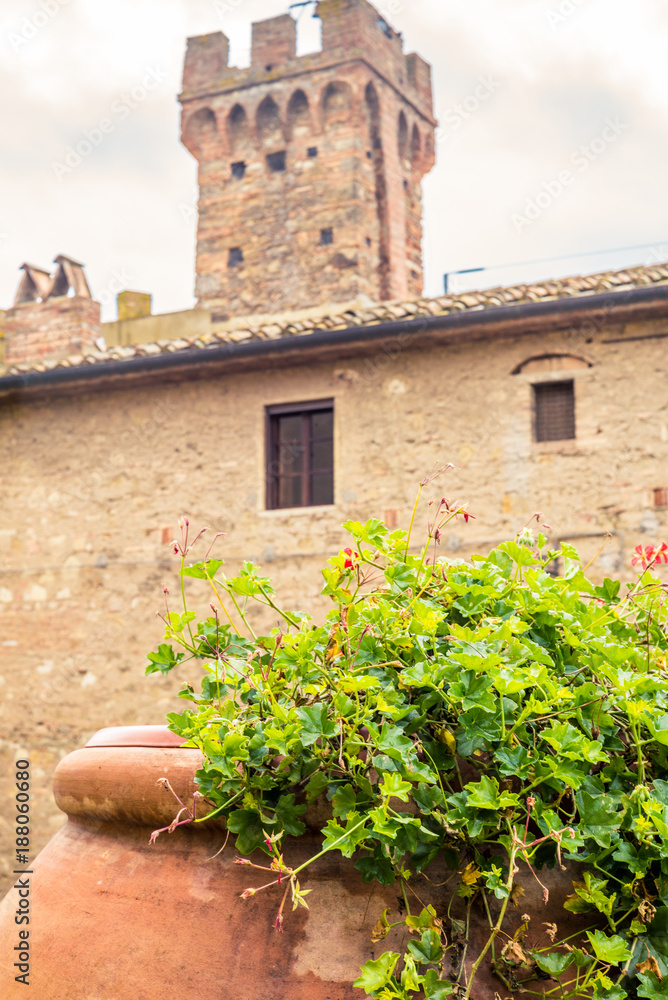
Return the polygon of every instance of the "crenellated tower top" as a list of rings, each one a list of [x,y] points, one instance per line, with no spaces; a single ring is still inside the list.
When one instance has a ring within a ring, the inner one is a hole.
[[[289,14],[252,24],[251,66],[243,69],[228,66],[228,40],[221,32],[189,39],[183,77],[182,140],[199,165],[199,202],[196,292],[200,305],[209,305],[228,315],[275,312],[364,297],[376,301],[422,295],[422,236],[421,179],[434,163],[434,127],[430,66],[417,54],[404,54],[402,38],[367,0],[319,0],[315,10],[322,23],[322,50],[296,57],[296,24]]]

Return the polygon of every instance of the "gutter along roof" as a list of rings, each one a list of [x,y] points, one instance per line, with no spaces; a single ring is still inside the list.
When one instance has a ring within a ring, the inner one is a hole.
[[[401,337],[400,347],[415,348],[439,344],[480,341],[496,337],[518,337],[570,327],[579,322],[591,324],[584,333],[602,329],[609,324],[668,315],[668,264],[540,283],[451,295],[402,303],[392,302],[347,310],[344,314],[282,323],[267,321],[251,326],[215,330],[209,333],[194,337],[117,347],[57,360],[41,359],[19,365],[0,367],[0,392],[43,388],[142,377],[180,378],[187,371],[191,377],[206,377],[219,371],[299,363],[308,354],[309,360],[363,355]]]

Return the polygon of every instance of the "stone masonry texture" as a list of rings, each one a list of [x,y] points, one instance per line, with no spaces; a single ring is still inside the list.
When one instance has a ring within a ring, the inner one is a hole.
[[[434,127],[430,68],[417,54],[404,55],[401,38],[367,0],[320,0],[316,11],[322,22],[322,52],[296,58],[294,20],[287,14],[253,25],[250,69],[236,69],[227,65],[228,42],[221,33],[189,39],[183,78],[182,140],[198,162],[199,206],[196,263],[198,304],[210,306],[222,317],[253,313],[269,313],[327,302],[346,302],[364,297],[374,301],[419,297],[423,284],[421,179],[434,163]]]
[[[513,535],[539,510],[553,540],[566,539],[581,549],[586,562],[603,548],[590,573],[631,579],[633,546],[666,539],[667,509],[655,506],[655,489],[668,486],[668,416],[663,389],[668,372],[661,321],[619,325],[610,320],[579,343],[566,332],[416,350],[400,336],[391,348],[370,347],[367,356],[262,368],[252,371],[135,384],[127,377],[116,387],[42,391],[41,396],[5,396],[0,403],[0,505],[0,687],[4,708],[0,732],[6,764],[1,772],[0,855],[7,878],[12,855],[10,766],[17,755],[31,754],[35,780],[33,847],[39,849],[64,819],[51,800],[50,781],[56,762],[102,726],[162,722],[167,712],[185,707],[175,696],[182,681],[197,674],[189,668],[167,677],[143,677],[146,653],[161,641],[162,582],[177,594],[177,564],[170,547],[179,515],[188,514],[194,526],[228,533],[218,549],[231,573],[248,557],[274,578],[281,603],[322,617],[327,611],[319,568],[347,542],[343,521],[377,516],[406,527],[420,479],[450,461],[456,466],[428,487],[416,524],[425,525],[428,499],[446,496],[469,502],[475,521],[455,523],[442,540],[440,554],[452,558],[471,555]],[[274,404],[333,398],[335,411],[335,504],[324,507],[268,511],[265,502],[265,407]],[[577,439],[538,445],[532,441],[532,383],[567,378],[575,382]],[[199,581],[188,581],[189,598],[199,610],[207,610],[209,595]],[[257,627],[274,627],[274,615],[254,619]]]
[[[145,655],[162,641],[163,583],[177,610],[178,561],[171,552],[179,515],[226,536],[217,546],[230,574],[251,558],[274,580],[279,604],[322,618],[328,609],[319,568],[348,541],[342,522],[378,516],[392,526],[407,527],[419,481],[450,462],[454,467],[427,486],[416,522],[416,544],[427,520],[429,499],[467,500],[475,521],[454,523],[441,540],[440,556],[467,557],[515,535],[539,510],[555,548],[563,540],[578,546],[594,577],[631,578],[634,546],[668,540],[668,431],[665,276],[658,268],[463,295],[452,300],[409,302],[422,294],[420,179],[434,162],[430,67],[417,55],[403,55],[400,38],[366,0],[320,0],[323,52],[296,58],[293,19],[283,16],[254,25],[250,69],[229,69],[227,39],[219,33],[189,40],[183,79],[183,139],[198,161],[200,192],[197,261],[198,309],[160,317],[150,315],[147,295],[127,292],[117,322],[104,327],[111,353],[94,348],[101,332],[98,302],[61,295],[12,307],[2,317],[8,368],[0,370],[0,690],[4,710],[0,722],[0,889],[10,886],[14,854],[12,762],[28,755],[32,772],[32,857],[64,821],[51,796],[51,779],[57,762],[104,726],[163,723],[167,712],[184,710],[176,694],[183,681],[198,682],[198,669],[186,665],[173,675],[144,677]],[[334,504],[289,510],[266,509],[266,407],[326,399],[334,404]],[[575,386],[575,439],[536,444],[533,431],[533,385],[566,380]],[[587,294],[597,299],[609,291],[608,304],[580,326],[551,323],[540,301],[553,297],[586,310]],[[326,336],[346,333],[347,317],[358,324],[396,320],[401,329],[384,339],[322,347]],[[471,320],[457,339],[428,339],[428,319],[445,324],[469,310]],[[201,581],[186,580],[190,606],[206,615],[210,596]],[[653,298],[652,310],[622,313],[637,291]],[[324,310],[317,323],[283,315],[315,304]],[[275,613],[250,611],[256,630],[277,626]],[[285,339],[290,351],[261,355],[262,342]],[[484,317],[508,308],[492,329]],[[170,368],[156,366],[170,351],[177,364]],[[30,388],[36,371],[53,378]],[[517,310],[537,315],[535,330]]]

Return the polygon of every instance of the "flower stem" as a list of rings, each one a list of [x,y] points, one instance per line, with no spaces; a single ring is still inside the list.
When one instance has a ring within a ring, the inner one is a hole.
[[[486,954],[493,944],[501,929],[508,904],[513,883],[513,877],[515,866],[515,859],[519,845],[513,844],[511,850],[509,857],[509,873],[506,885],[508,893],[503,902],[499,916],[486,943],[472,966],[470,978],[462,1000],[470,1000],[473,985],[475,977]]]

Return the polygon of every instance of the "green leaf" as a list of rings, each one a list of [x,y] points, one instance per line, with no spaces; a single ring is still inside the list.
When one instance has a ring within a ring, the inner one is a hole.
[[[423,985],[425,996],[428,1000],[445,1000],[453,995],[454,989],[452,984],[439,978],[436,970],[430,969],[425,973]]]
[[[405,919],[405,924],[409,929],[414,931],[429,928],[435,929],[437,916],[436,911],[431,904],[422,910],[419,915],[407,915]]]
[[[411,783],[403,780],[397,772],[384,773],[380,788],[380,794],[388,798],[395,797],[406,803],[409,799],[409,794],[412,788]]]
[[[397,877],[395,872],[394,867],[389,859],[380,853],[379,849],[372,855],[359,858],[354,862],[354,867],[362,873],[362,880],[367,884],[377,880],[381,885],[391,885],[395,883]]]
[[[599,742],[589,739],[569,723],[553,723],[549,729],[543,731],[542,738],[558,751],[559,756],[576,761],[587,761],[591,763],[608,760],[607,755]]]
[[[390,981],[399,958],[399,953],[385,952],[378,959],[367,961],[361,968],[361,975],[354,981],[353,986],[365,990],[368,994],[378,991]]]
[[[164,643],[159,645],[157,652],[152,652],[148,654],[149,665],[145,669],[145,673],[148,675],[159,671],[164,674],[168,673],[184,658],[185,653],[181,651],[175,653],[172,646]]]
[[[620,965],[631,957],[631,953],[627,948],[625,940],[620,935],[614,935],[608,938],[600,929],[593,932],[587,932],[588,938],[596,956],[600,961],[616,965]]]
[[[305,746],[310,746],[319,739],[328,740],[337,734],[337,727],[334,721],[328,718],[328,710],[326,704],[317,703],[309,707],[297,708],[296,713],[302,725],[301,743]]]
[[[337,790],[332,799],[333,813],[335,818],[345,818],[348,814],[356,809],[357,801],[355,790],[351,784],[346,784]]]
[[[263,822],[259,812],[254,810],[240,809],[233,812],[227,821],[228,830],[236,835],[236,849],[242,854],[250,854],[259,847],[264,846],[265,840],[263,829],[267,824]]]
[[[276,806],[276,814],[285,832],[291,836],[298,837],[304,833],[306,828],[305,825],[299,818],[306,810],[306,805],[295,805],[295,793],[281,795]]]
[[[423,978],[417,971],[414,959],[409,954],[404,957],[404,968],[401,974],[401,985],[404,990],[415,992],[419,991]]]
[[[506,553],[518,566],[530,566],[539,562],[529,548],[519,545],[513,541],[508,541],[498,546],[499,551]]]
[[[518,795],[506,791],[500,792],[497,779],[483,776],[479,782],[466,784],[465,788],[468,793],[467,803],[468,807],[485,809],[498,810],[516,807],[519,803]]]
[[[531,954],[540,969],[553,977],[561,976],[573,962],[573,958],[571,953],[562,953],[558,952],[542,953],[535,952]]]
[[[594,797],[584,790],[579,790],[576,795],[576,800],[580,814],[581,829],[585,836],[592,837],[599,846],[606,848],[610,847],[613,839],[619,839],[618,831],[622,817],[616,808],[616,802],[612,797],[604,794]]]
[[[325,838],[322,849],[327,851],[334,849],[340,850],[343,855],[348,858],[352,857],[358,846],[366,839],[367,833],[365,829],[366,816],[363,823],[359,813],[353,812],[348,814],[345,827],[340,826],[336,821],[330,820],[324,827]]]
[[[423,933],[419,941],[411,940],[408,941],[408,948],[411,953],[417,962],[421,964],[431,964],[439,962],[443,955],[443,950],[438,932],[432,929],[427,929]]]
[[[660,980],[653,972],[641,973],[638,977],[642,985],[637,990],[637,994],[639,998],[647,998],[647,1000],[657,1000],[661,997],[668,997],[668,977]]]
[[[180,576],[203,579],[213,579],[220,568],[223,564],[223,560],[216,559],[212,559],[205,562],[201,561],[184,568],[180,571]]]

